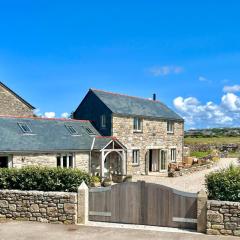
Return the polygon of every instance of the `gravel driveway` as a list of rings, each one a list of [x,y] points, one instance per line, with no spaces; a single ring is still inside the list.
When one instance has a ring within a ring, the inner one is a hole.
[[[164,185],[180,190],[188,192],[197,192],[201,190],[202,188],[206,189],[204,184],[205,180],[205,176],[209,173],[220,169],[228,167],[231,163],[236,164],[234,165],[238,164],[238,159],[236,158],[221,158],[216,164],[213,168],[201,171],[186,175],[178,177],[173,178],[171,177],[151,176],[137,176],[133,177],[133,181],[142,180],[146,181],[147,182],[157,183],[163,185]]]

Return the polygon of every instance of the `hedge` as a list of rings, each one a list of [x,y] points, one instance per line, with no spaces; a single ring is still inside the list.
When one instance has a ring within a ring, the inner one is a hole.
[[[82,182],[84,180],[87,185],[90,185],[91,179],[90,175],[77,169],[58,168],[38,167],[25,167],[20,169],[14,168],[0,168],[0,189],[9,189],[28,190],[53,191],[76,192],[78,188]]]
[[[209,199],[225,201],[240,201],[240,167],[235,166],[231,165],[229,168],[210,173],[206,178],[206,184],[208,192],[208,195]]]

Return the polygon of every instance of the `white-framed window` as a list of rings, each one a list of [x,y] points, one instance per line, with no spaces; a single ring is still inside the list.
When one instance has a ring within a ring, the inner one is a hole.
[[[138,149],[134,149],[132,152],[132,164],[135,165],[139,165],[140,163],[140,150]]]
[[[57,167],[66,168],[74,168],[74,155],[72,154],[61,154],[57,156]]]
[[[106,127],[106,115],[101,115],[101,127],[104,128]]]
[[[167,121],[167,133],[174,133],[174,122],[172,121]]]
[[[142,131],[142,119],[138,117],[134,117],[133,120],[133,130],[136,131]]]
[[[176,148],[171,148],[170,151],[170,158],[171,162],[176,162]]]

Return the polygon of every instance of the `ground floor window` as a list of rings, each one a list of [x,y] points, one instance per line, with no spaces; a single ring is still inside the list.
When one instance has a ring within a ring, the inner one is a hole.
[[[0,156],[0,168],[8,168],[8,157],[6,156]]]
[[[176,150],[177,149],[173,148],[170,150],[170,158],[171,162],[176,162]]]
[[[132,155],[133,155],[132,158],[132,164],[135,165],[139,165],[140,161],[140,150],[133,150]]]
[[[58,155],[57,158],[57,167],[68,168],[74,168],[74,158],[73,154],[60,154],[62,155]]]

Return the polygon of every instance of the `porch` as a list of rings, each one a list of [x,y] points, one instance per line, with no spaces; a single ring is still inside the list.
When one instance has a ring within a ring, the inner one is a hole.
[[[127,173],[127,162],[126,149],[119,141],[115,139],[112,139],[109,141],[100,149],[99,150],[95,149],[91,152],[90,171],[93,176],[98,176],[102,178],[109,178],[113,180],[113,181],[117,181],[117,179],[123,178]],[[96,138],[95,142],[95,144],[97,144],[96,142],[103,141],[104,138]]]

